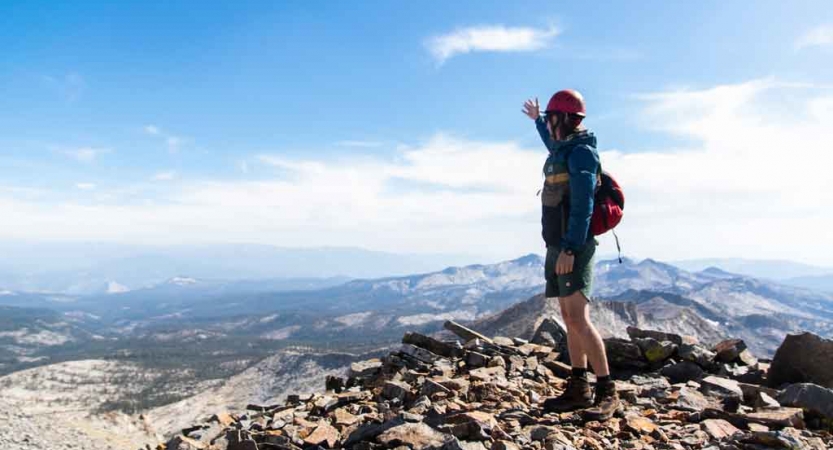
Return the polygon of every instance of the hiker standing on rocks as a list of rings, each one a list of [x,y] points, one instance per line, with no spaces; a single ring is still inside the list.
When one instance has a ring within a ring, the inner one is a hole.
[[[549,152],[544,168],[545,182],[541,192],[542,204],[542,235],[547,247],[545,270],[546,298],[558,298],[562,315],[567,331],[572,373],[565,390],[560,396],[545,400],[543,407],[546,412],[563,412],[586,408],[583,413],[588,420],[605,420],[611,417],[619,405],[619,399],[610,376],[604,343],[599,333],[590,320],[589,309],[589,297],[592,281],[593,259],[597,242],[589,231],[597,179],[601,171],[595,136],[581,125],[586,109],[583,97],[575,90],[562,90],[552,96],[542,117],[537,98],[525,101],[523,113],[535,121],[540,136]],[[588,359],[597,377],[595,400],[587,377]]]

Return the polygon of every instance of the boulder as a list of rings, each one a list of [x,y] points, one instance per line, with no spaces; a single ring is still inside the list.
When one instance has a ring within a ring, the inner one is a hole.
[[[382,394],[383,397],[390,400],[397,399],[403,401],[411,395],[411,391],[409,385],[403,382],[390,381],[386,381],[383,387]]]
[[[452,358],[461,356],[463,354],[463,350],[459,343],[449,343],[443,342],[428,336],[413,332],[408,332],[403,336],[402,343],[409,344],[425,349],[435,354],[446,357]]]
[[[744,341],[740,339],[727,339],[717,344],[713,350],[715,354],[715,361],[728,363],[737,362],[747,366],[753,366],[757,364],[757,360],[748,349]]]
[[[368,360],[352,363],[350,369],[349,375],[352,377],[363,378],[372,376],[379,372],[383,364],[379,359],[372,359]]]
[[[671,357],[677,350],[678,346],[670,341],[659,341],[653,338],[647,337],[645,338],[636,338],[632,340],[637,344],[646,360],[651,363],[660,363]]]
[[[702,391],[706,394],[721,397],[731,397],[739,399],[739,400],[743,398],[743,392],[737,381],[714,376],[709,376],[701,380]]]
[[[666,366],[661,369],[661,374],[669,379],[673,383],[684,383],[693,380],[698,380],[702,378],[705,373],[699,365],[690,361],[684,361]]]
[[[683,344],[683,339],[680,335],[651,330],[645,330],[630,326],[627,329],[628,336],[633,340],[644,338],[650,338],[660,342],[665,341],[669,341],[679,346]]]
[[[609,338],[604,340],[606,350],[610,366],[621,369],[644,369],[648,367],[648,362],[644,358],[640,349],[636,344],[626,340],[618,338]]]
[[[554,319],[548,317],[543,320],[534,333],[533,337],[530,342],[541,345],[546,345],[554,348],[558,351],[561,351],[560,347],[566,347],[567,339],[567,334],[565,329]]]
[[[715,354],[704,347],[694,344],[683,344],[679,346],[678,353],[679,358],[683,360],[694,362],[704,369],[708,370],[714,365],[713,361]]]
[[[833,388],[833,340],[825,339],[811,333],[804,333],[795,335],[788,335],[775,353],[768,375],[770,386],[777,387],[783,384],[802,383],[813,383],[828,388]]]
[[[833,390],[811,383],[800,383],[788,386],[777,398],[782,405],[789,406],[798,407],[816,414],[823,416],[828,419],[833,419]]]
[[[416,450],[441,449],[445,450],[460,449],[459,443],[455,437],[449,434],[439,432],[424,423],[406,423],[386,430],[375,439],[380,443],[392,448],[399,446],[404,446]]]

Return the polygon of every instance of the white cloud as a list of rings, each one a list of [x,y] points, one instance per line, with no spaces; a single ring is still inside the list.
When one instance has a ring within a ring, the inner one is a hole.
[[[833,24],[827,24],[818,26],[809,30],[797,39],[795,45],[796,49],[803,49],[809,47],[814,47],[833,46]]]
[[[160,172],[155,174],[152,178],[153,181],[170,181],[175,179],[176,177],[176,172],[172,171],[167,171],[163,172]]]
[[[131,191],[127,197],[89,204],[71,197],[53,200],[0,191],[0,212],[8,219],[0,222],[0,238],[144,241],[161,243],[186,242],[253,242],[290,246],[348,245],[401,252],[487,253],[504,258],[541,250],[538,190],[542,182],[541,169],[546,153],[541,145],[525,148],[513,142],[481,142],[440,134],[424,142],[391,150],[383,157],[328,155],[296,159],[272,153],[247,160],[245,167],[259,165],[259,181],[205,181],[155,185],[153,193]],[[601,155],[604,166],[622,182],[628,199],[626,214],[619,233],[627,254],[673,260],[695,257],[745,256],[752,258],[794,259],[833,266],[833,233],[826,232],[833,226],[833,190],[827,170],[833,163],[833,96],[829,90],[765,79],[701,89],[676,90],[638,96],[639,107],[631,116],[643,118],[645,127],[691,142],[683,148],[606,150]],[[609,236],[603,236],[600,255],[616,251]],[[536,136],[531,123],[526,123],[528,134]]]
[[[100,155],[111,152],[110,149],[86,147],[72,149],[60,150],[60,152],[80,162],[89,163],[95,161]]]
[[[498,25],[496,26],[478,26],[459,29],[451,33],[432,37],[427,40],[425,45],[431,54],[440,64],[457,55],[475,52],[509,52],[532,51],[544,48],[559,34],[559,30],[553,27],[546,29],[538,29],[526,27],[507,27]]]
[[[829,266],[833,260],[823,249],[833,248],[833,233],[824,232],[833,225],[833,212],[824,206],[833,202],[833,189],[825,169],[833,164],[833,98],[829,90],[817,89],[804,85],[765,79],[698,90],[682,90],[641,96],[646,106],[641,118],[653,128],[695,141],[688,148],[623,153],[613,151],[602,154],[603,163],[624,183],[629,205],[621,234],[630,250],[638,255],[669,259],[714,256],[742,256],[752,258],[810,259]]]
[[[158,126],[150,124],[143,127],[143,131],[150,136],[155,136],[163,140],[170,153],[177,153],[187,141],[185,138],[168,133]]]
[[[93,190],[96,188],[96,184],[92,183],[85,182],[81,183],[76,183],[76,188],[80,190]]]

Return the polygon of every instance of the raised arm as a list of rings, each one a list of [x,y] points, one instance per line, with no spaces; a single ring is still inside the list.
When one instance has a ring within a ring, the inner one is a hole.
[[[535,99],[528,99],[524,104],[522,111],[526,116],[535,121],[536,127],[543,142],[548,151],[553,151],[555,143],[548,130],[544,119],[540,114],[540,109],[538,99],[534,98]]]

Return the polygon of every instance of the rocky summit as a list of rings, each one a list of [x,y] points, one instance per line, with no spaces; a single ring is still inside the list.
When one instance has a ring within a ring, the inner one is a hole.
[[[444,340],[415,333],[405,334],[402,347],[383,358],[354,363],[347,378],[329,376],[321,393],[305,396],[289,395],[283,404],[247,406],[247,414],[236,415],[220,412],[160,444],[157,450],[364,449],[510,450],[517,449],[820,449],[833,448],[833,411],[830,407],[833,389],[780,373],[777,385],[769,377],[770,362],[755,358],[741,340],[727,340],[708,348],[690,337],[633,328],[627,331],[631,339],[611,338],[605,342],[622,405],[613,418],[605,422],[585,421],[580,411],[559,414],[542,412],[542,401],[561,392],[571,371],[557,320],[548,320],[532,340],[486,335],[450,321],[444,326],[460,339]],[[831,374],[815,374],[823,381]]]

